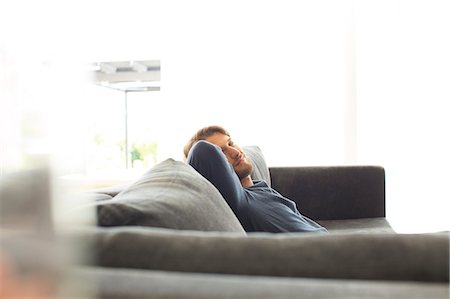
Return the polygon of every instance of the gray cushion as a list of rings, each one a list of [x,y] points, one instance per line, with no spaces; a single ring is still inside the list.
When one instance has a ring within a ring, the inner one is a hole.
[[[418,234],[414,235],[390,234],[337,234],[321,235],[300,233],[282,234],[255,233],[242,236],[231,233],[177,231],[167,229],[131,228],[122,227],[98,230],[93,235],[97,247],[89,251],[99,256],[98,265],[110,267],[133,268],[172,271],[252,275],[286,276],[297,277],[351,279],[421,281],[449,282],[449,235],[444,233],[440,234]]]
[[[179,229],[214,231],[230,231],[244,233],[243,228],[217,189],[190,166],[183,162],[168,159],[153,167],[137,181],[126,188],[111,200],[99,202],[97,208],[98,224],[102,226],[112,226],[135,225],[161,227]]]
[[[242,148],[246,155],[253,164],[253,170],[251,176],[253,180],[262,180],[267,183],[270,188],[271,184],[271,180],[269,170],[264,157],[261,150],[258,146],[245,146]]]
[[[93,189],[95,190],[90,191],[90,193],[104,194],[114,197],[121,192],[127,187],[130,185],[128,184],[124,184],[126,185],[119,185],[103,188]]]

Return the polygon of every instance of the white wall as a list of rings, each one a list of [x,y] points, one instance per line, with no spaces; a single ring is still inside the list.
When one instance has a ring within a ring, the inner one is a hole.
[[[222,6],[208,5],[207,13],[186,7],[173,19],[183,25],[170,33],[175,51],[171,51],[162,59],[163,69],[163,93],[179,107],[178,114],[179,120],[186,124],[184,134],[188,137],[201,126],[209,124],[221,124],[228,128],[239,144],[259,144],[264,150],[270,165],[344,163],[344,111],[342,107],[347,95],[348,70],[347,41],[349,32],[348,15],[348,6],[329,1],[301,2],[295,5],[282,1],[276,3],[272,1],[252,2],[232,1]],[[177,132],[181,126],[172,127]]]
[[[431,229],[450,229],[450,192],[448,188],[450,161],[450,145],[449,138],[450,120],[449,116],[450,80],[450,3],[443,1],[360,1],[357,7],[357,80],[358,118],[358,162],[365,164],[377,164],[385,166],[387,174],[387,211],[389,219],[398,229],[404,232]]]
[[[240,144],[259,144],[264,150],[270,165],[339,164],[354,162],[355,156],[349,157],[348,152],[355,151],[354,134],[346,133],[353,128],[346,104],[351,96],[353,77],[352,37],[353,31],[351,1],[302,1],[294,3],[289,1],[229,1],[221,3],[206,1],[178,1],[169,3],[162,2],[145,5],[149,9],[135,10],[132,4],[121,8],[108,4],[109,15],[113,16],[120,9],[121,16],[133,15],[127,22],[107,23],[107,31],[92,38],[91,60],[103,53],[109,53],[108,58],[133,57],[150,57],[162,60],[162,84],[160,110],[154,117],[167,132],[167,156],[178,156],[186,140],[200,127],[211,124],[221,124],[228,128]],[[128,36],[125,43],[117,43],[121,36]]]

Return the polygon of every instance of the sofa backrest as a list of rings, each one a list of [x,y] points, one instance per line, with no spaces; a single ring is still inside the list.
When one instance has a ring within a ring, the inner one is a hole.
[[[315,220],[331,220],[365,218],[385,217],[385,172],[384,168],[377,166],[334,166],[330,167],[270,167],[272,183],[272,187],[285,196],[296,202],[298,208],[301,213]]]

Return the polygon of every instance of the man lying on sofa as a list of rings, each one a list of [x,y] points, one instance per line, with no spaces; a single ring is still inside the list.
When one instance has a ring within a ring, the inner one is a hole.
[[[191,138],[184,148],[184,154],[188,163],[215,186],[225,199],[247,232],[263,231],[276,233],[281,232],[327,232],[327,230],[315,222],[299,213],[294,202],[288,199],[270,187],[263,181],[253,181],[251,177],[252,165],[241,148],[233,142],[229,134],[224,128],[217,126],[210,126],[201,129]]]

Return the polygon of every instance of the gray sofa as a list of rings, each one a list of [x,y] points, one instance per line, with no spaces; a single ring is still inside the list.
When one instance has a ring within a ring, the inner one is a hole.
[[[84,281],[82,290],[91,289],[101,298],[449,298],[449,234],[445,232],[432,234],[396,234],[385,219],[385,174],[383,168],[372,166],[310,167],[282,167],[268,168],[258,147],[243,147],[255,166],[253,178],[265,180],[281,193],[296,202],[300,212],[320,223],[329,230],[330,234],[292,233],[281,234],[259,233],[246,233],[218,191],[186,163],[169,159],[155,166],[131,185],[95,190],[86,194],[90,202],[75,211],[80,214],[90,209],[95,211],[97,225],[74,229],[64,235],[67,244],[80,245],[89,257],[74,267],[72,274],[77,281]]]

